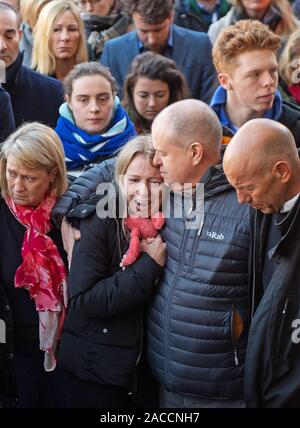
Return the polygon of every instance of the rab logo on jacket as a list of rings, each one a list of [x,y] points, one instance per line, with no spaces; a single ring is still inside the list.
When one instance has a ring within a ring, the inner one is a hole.
[[[208,236],[213,239],[218,240],[224,240],[224,235],[221,233],[219,234],[215,232],[207,231],[207,236]]]
[[[300,341],[300,319],[294,319],[292,323],[292,328],[295,329],[292,334],[292,335],[291,339],[294,344],[298,344]]]
[[[0,319],[0,343],[6,343],[6,325],[4,321],[5,320]]]

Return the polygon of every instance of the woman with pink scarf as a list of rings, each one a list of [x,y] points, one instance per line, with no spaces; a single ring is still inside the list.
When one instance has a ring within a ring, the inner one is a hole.
[[[0,184],[1,190],[0,211],[0,390],[3,407],[61,407],[65,405],[58,396],[62,395],[62,387],[66,384],[62,374],[56,369],[56,349],[64,319],[67,301],[66,276],[66,263],[60,231],[51,222],[51,211],[56,201],[65,191],[67,187],[66,172],[63,147],[55,132],[47,126],[37,123],[31,123],[22,126],[6,140],[1,149],[0,168]]]

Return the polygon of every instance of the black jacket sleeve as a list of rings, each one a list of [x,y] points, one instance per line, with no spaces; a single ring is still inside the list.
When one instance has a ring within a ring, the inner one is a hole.
[[[99,219],[95,214],[83,220],[80,225],[81,237],[80,241],[76,242],[74,247],[69,280],[72,300],[74,307],[78,307],[86,317],[110,317],[122,312],[127,311],[144,302],[151,296],[153,290],[157,285],[159,279],[163,272],[163,268],[156,263],[151,257],[143,252],[134,264],[128,267],[124,271],[120,270],[111,277],[111,270],[112,256],[109,250],[109,239],[112,239],[112,234],[109,229],[111,222]]]
[[[282,112],[280,116],[278,121],[287,127],[292,133],[295,139],[296,146],[300,149],[300,107],[294,104],[286,102],[282,102]]]
[[[0,142],[4,141],[15,129],[15,122],[14,118],[13,111],[9,94],[0,86]]]
[[[88,199],[96,190],[99,183],[110,182],[113,180],[115,161],[114,157],[102,162],[89,169],[81,175],[70,185],[68,190],[59,200],[52,211],[52,216],[55,220],[59,217],[63,217],[73,208],[78,204]]]

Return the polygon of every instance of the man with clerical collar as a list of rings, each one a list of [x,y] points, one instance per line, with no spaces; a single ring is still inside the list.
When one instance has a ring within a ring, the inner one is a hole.
[[[300,314],[300,289],[299,285],[300,267],[300,160],[293,135],[285,126],[273,120],[260,118],[248,121],[237,132],[227,147],[224,156],[224,171],[229,181],[236,190],[239,202],[249,204],[256,210],[253,235],[252,258],[250,269],[252,276],[252,318],[248,341],[245,375],[245,399],[247,407],[299,407],[300,391],[300,340],[299,336]]]

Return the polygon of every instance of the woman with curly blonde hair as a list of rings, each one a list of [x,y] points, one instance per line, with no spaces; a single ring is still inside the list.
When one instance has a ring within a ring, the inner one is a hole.
[[[32,62],[32,67],[41,73],[55,77],[62,81],[75,65],[87,61],[87,54],[86,43],[83,24],[78,8],[72,1],[62,0],[55,0],[47,4],[41,12],[37,21],[34,31],[34,38]]]

